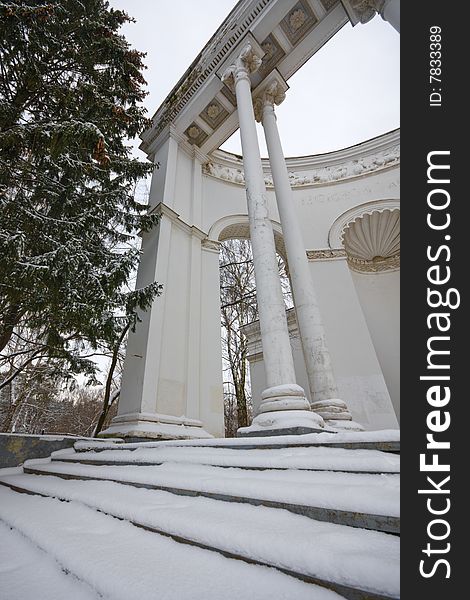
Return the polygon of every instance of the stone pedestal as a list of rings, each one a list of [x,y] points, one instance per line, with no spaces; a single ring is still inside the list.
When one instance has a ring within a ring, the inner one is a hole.
[[[163,440],[167,439],[206,439],[214,437],[203,429],[203,425],[201,421],[182,417],[174,417],[170,415],[162,415],[155,413],[129,413],[116,416],[108,428],[100,434],[100,437],[113,437],[136,438]]]

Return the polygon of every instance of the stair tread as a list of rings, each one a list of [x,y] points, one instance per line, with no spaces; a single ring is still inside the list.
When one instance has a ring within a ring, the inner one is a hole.
[[[92,481],[64,480],[48,476],[14,475],[3,478],[5,482],[35,492],[82,503],[110,514],[168,534],[178,536],[270,565],[323,580],[391,596],[397,596],[399,542],[397,537],[382,533],[317,521],[287,512],[265,507],[240,504],[233,505],[205,498],[175,496],[167,492],[135,488],[108,481]]]
[[[61,600],[68,598],[75,600],[100,600],[98,593],[85,583],[70,575],[66,574],[56,560],[49,556],[30,540],[21,533],[0,522],[0,538],[2,542],[0,546],[0,590],[8,590],[8,600],[23,600],[34,597],[31,592],[40,589],[42,598],[50,600]]]
[[[251,471],[235,468],[222,468],[214,466],[177,463],[147,466],[102,466],[71,463],[52,462],[34,466],[34,472],[69,475],[76,477],[86,477],[142,484],[232,496],[244,497],[305,506],[311,506],[376,515],[399,517],[399,476],[395,474],[365,474],[318,471]]]
[[[295,598],[299,600],[340,600],[341,596],[324,588],[303,582],[272,569],[229,559],[216,553],[182,544],[160,535],[137,528],[127,522],[106,515],[76,502],[62,502],[56,499],[21,494],[0,486],[0,519],[31,540],[73,575],[87,582],[103,597],[115,600],[128,600],[163,597],[167,600],[205,600],[209,597],[238,600],[242,598],[265,600],[267,591],[276,589],[276,597],[284,599]]]
[[[178,462],[228,467],[235,467],[257,469],[283,469],[326,470],[373,473],[398,473],[400,469],[400,457],[394,454],[373,450],[353,450],[340,448],[318,447],[298,447],[278,449],[268,449],[261,452],[255,449],[248,449],[243,452],[231,448],[183,447],[170,447],[166,446],[154,447],[139,446],[131,449],[110,449],[97,452],[93,451],[76,452],[72,449],[52,454],[54,460],[110,464],[161,464],[165,462]]]
[[[242,438],[221,438],[159,441],[151,442],[140,442],[120,444],[108,443],[102,440],[81,442],[77,442],[74,446],[76,450],[100,450],[121,448],[130,449],[140,447],[195,447],[244,449],[285,448],[304,446],[320,446],[327,445],[333,447],[358,448],[367,448],[394,452],[399,451],[400,439],[400,430],[380,430],[378,431],[350,432],[327,433],[327,432],[307,434]]]

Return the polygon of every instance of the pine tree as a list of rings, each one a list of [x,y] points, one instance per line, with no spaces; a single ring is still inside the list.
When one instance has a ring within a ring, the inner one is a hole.
[[[111,9],[105,0],[19,0],[8,2],[0,0],[0,351],[4,349],[18,330],[29,332],[41,354],[64,361],[71,372],[94,372],[94,363],[80,358],[80,350],[87,344],[94,348],[103,343],[112,348],[126,326],[135,324],[138,310],[148,308],[160,288],[157,283],[135,292],[126,291],[125,286],[138,261],[139,251],[132,242],[138,230],[148,231],[156,222],[156,217],[145,213],[147,208],[134,200],[135,183],[152,172],[154,165],[132,157],[129,143],[148,123],[141,102],[144,97],[143,54],[133,49],[119,32],[122,25],[132,19],[124,12]],[[24,359],[34,359],[35,346],[31,346],[30,354],[24,353]]]

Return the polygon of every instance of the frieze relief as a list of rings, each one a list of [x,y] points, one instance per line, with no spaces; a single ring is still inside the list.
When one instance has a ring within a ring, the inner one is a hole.
[[[391,257],[376,257],[370,260],[357,258],[347,253],[345,249],[335,248],[331,249],[307,250],[306,253],[308,260],[313,261],[335,260],[340,259],[346,259],[351,270],[361,273],[379,273],[398,270],[400,269],[400,251]]]
[[[310,260],[329,260],[341,258],[345,258],[347,255],[345,249],[331,249],[309,250],[306,251],[307,257]]]
[[[326,166],[315,169],[300,172],[290,171],[289,178],[292,187],[302,187],[328,183],[356,177],[399,164],[400,160],[400,146],[396,145],[373,155],[368,155],[336,165]],[[242,169],[210,161],[203,166],[203,173],[222,180],[241,185],[245,184],[244,173]],[[273,180],[271,175],[265,174],[265,185],[273,188]]]
[[[400,269],[400,252],[395,255],[390,257],[379,257],[372,260],[362,260],[348,255],[347,261],[350,268],[356,272],[365,273],[378,273],[390,271],[395,271]]]

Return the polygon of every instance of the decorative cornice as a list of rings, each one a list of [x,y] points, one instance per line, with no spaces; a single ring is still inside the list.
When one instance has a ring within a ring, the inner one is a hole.
[[[354,271],[362,273],[380,273],[390,271],[395,271],[400,269],[400,252],[395,255],[390,257],[371,260],[363,260],[350,256],[347,259],[349,267]]]
[[[306,252],[308,260],[332,260],[343,259],[347,257],[345,249],[336,248],[338,249],[330,249],[308,250]]]
[[[388,168],[400,165],[400,148],[399,141],[393,136],[394,145],[382,146],[374,150],[369,148],[371,140],[354,147],[355,153],[347,152],[350,148],[332,153],[296,159],[287,159],[287,163],[291,187],[296,188],[319,185],[355,178]],[[246,185],[241,158],[217,150],[210,157],[209,161],[203,167],[203,174],[242,186]],[[263,161],[265,169],[265,184],[269,189],[274,186],[272,176],[268,171],[269,167],[268,161]],[[340,162],[342,153],[344,154],[344,162]],[[300,169],[296,168],[296,161]]]
[[[202,240],[201,244],[203,249],[219,253],[220,251],[221,242],[207,238],[206,238]]]
[[[234,8],[208,43],[186,71],[162,104],[152,118],[152,126],[142,134],[141,150],[148,151],[151,145],[166,126],[174,119],[210,76],[223,64],[230,52],[239,42],[249,29],[253,22],[272,0],[260,0],[256,3],[252,0],[242,0]]]
[[[180,215],[171,208],[163,203],[161,202],[151,209],[150,214],[157,214],[161,216],[166,216],[173,224],[186,233],[190,235],[199,238],[202,242],[207,236],[207,234],[197,227],[193,225],[190,225],[181,219]]]

